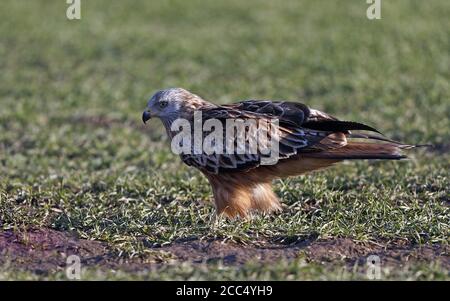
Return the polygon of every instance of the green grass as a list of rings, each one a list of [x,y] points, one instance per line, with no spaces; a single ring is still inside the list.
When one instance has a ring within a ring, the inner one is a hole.
[[[346,237],[357,240],[385,242],[400,239],[413,244],[449,244],[450,157],[449,150],[450,130],[450,3],[446,1],[383,1],[382,20],[370,21],[365,17],[366,1],[221,1],[82,1],[82,21],[68,21],[65,16],[66,1],[3,0],[0,6],[0,228],[17,230],[40,227],[74,231],[82,238],[105,241],[122,257],[145,256],[149,245],[165,244],[181,238],[219,238],[246,244],[277,239],[289,241],[311,237],[327,238]],[[351,162],[316,174],[277,182],[276,191],[286,206],[282,214],[269,217],[257,217],[250,221],[222,221],[214,225],[210,188],[200,173],[183,166],[170,149],[161,125],[152,120],[144,132],[136,128],[147,100],[156,90],[179,85],[219,104],[250,98],[298,100],[346,120],[363,121],[378,128],[389,137],[411,143],[434,143],[440,148],[436,152],[413,151],[408,162]],[[163,279],[201,279],[209,277],[239,278],[280,279],[286,276],[284,270],[273,267],[220,268],[213,265],[176,270],[164,267],[156,274]],[[394,279],[448,279],[448,272],[421,266],[396,272]],[[312,263],[299,269],[309,270],[305,278],[322,279],[326,265]],[[81,122],[87,117],[100,116],[117,122],[109,126]],[[0,278],[11,279],[41,277],[9,270],[0,273]],[[328,278],[351,279],[359,276],[350,272],[342,276],[336,267]],[[285,263],[293,269],[293,280],[298,278],[297,263]],[[126,273],[112,278],[140,278]]]
[[[96,280],[112,280],[127,281],[131,280],[148,281],[159,280],[222,281],[276,281],[317,280],[323,281],[328,280],[367,280],[366,269],[361,266],[355,266],[351,268],[340,266],[327,266],[297,260],[289,263],[282,261],[274,265],[268,265],[262,266],[255,263],[250,263],[241,268],[230,267],[222,264],[194,265],[187,263],[165,266],[157,270],[144,270],[133,273],[113,270],[104,272],[94,269],[87,269],[82,271],[81,279]],[[381,280],[406,280],[410,281],[427,280],[448,280],[448,271],[435,263],[401,267],[400,269],[386,268],[381,270]],[[4,271],[0,269],[0,280],[16,279],[21,280],[67,280],[67,276],[63,270],[44,276],[22,271]]]

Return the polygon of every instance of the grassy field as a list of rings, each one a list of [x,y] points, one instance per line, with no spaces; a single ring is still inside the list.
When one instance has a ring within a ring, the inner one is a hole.
[[[82,279],[288,279],[366,279],[365,257],[376,252],[382,259],[382,279],[449,279],[450,121],[450,1],[383,0],[381,20],[369,21],[366,17],[367,4],[363,1],[137,1],[82,0],[82,20],[67,21],[65,1],[2,0],[0,4],[0,215],[0,273],[0,279],[65,279],[64,256],[79,249],[56,245],[57,254],[50,253],[59,234],[77,239],[76,244],[86,244],[87,253],[103,258],[99,262],[82,259],[86,269]],[[274,216],[256,216],[251,220],[215,221],[210,188],[199,172],[188,168],[171,152],[161,124],[152,120],[145,128],[139,121],[147,100],[156,90],[175,86],[184,87],[218,104],[253,98],[297,100],[347,120],[362,121],[378,128],[389,137],[409,143],[433,143],[435,149],[410,151],[410,160],[398,162],[351,162],[317,173],[274,183],[284,206],[284,212]],[[35,263],[33,252],[46,255]],[[274,257],[270,250],[274,245],[279,252]],[[50,234],[33,236],[34,231]],[[247,259],[247,252],[257,255]]]

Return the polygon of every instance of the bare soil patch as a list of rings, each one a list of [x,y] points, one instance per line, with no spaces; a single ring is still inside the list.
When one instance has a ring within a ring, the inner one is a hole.
[[[67,256],[72,255],[78,255],[87,264],[94,264],[102,260],[108,253],[107,245],[100,242],[78,239],[68,233],[60,232],[48,229],[37,229],[18,233],[11,231],[0,231],[0,265],[2,265],[45,273],[47,271],[56,269],[65,266]]]
[[[365,264],[367,257],[371,255],[378,255],[385,265],[400,265],[410,262],[427,261],[440,261],[446,266],[450,268],[449,248],[447,246],[435,245],[414,246],[403,242],[391,242],[384,245],[367,242],[359,242],[346,238],[337,238],[325,240],[306,240],[287,245],[273,244],[265,244],[261,246],[248,246],[232,243],[224,243],[218,240],[210,241],[196,241],[172,244],[161,249],[174,255],[180,260],[197,262],[199,263],[220,260],[226,264],[237,265],[252,261],[267,263],[275,262],[281,259],[292,260],[301,257],[310,261],[336,263],[344,263],[350,265],[357,263]]]

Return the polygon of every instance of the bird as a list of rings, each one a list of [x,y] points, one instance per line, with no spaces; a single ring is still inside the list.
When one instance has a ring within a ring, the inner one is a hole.
[[[201,113],[202,126],[212,120],[223,125],[230,120],[257,121],[263,124],[270,124],[270,129],[265,131],[268,137],[276,142],[278,155],[276,161],[269,164],[262,162],[269,156],[259,150],[249,153],[238,152],[236,149],[226,152],[224,145],[231,140],[234,146],[238,145],[237,133],[232,132],[221,141],[213,141],[212,145],[219,145],[219,152],[192,151],[192,142],[186,149],[190,150],[179,154],[182,161],[189,166],[196,168],[205,176],[211,185],[216,214],[230,218],[246,218],[256,213],[268,214],[282,211],[281,202],[272,189],[272,182],[277,179],[282,179],[296,176],[328,167],[345,160],[355,160],[372,159],[395,160],[406,158],[402,151],[425,145],[414,145],[404,144],[387,138],[372,126],[357,122],[340,120],[331,115],[298,102],[275,100],[247,100],[229,104],[218,105],[208,101],[182,88],[168,88],[157,92],[149,99],[141,119],[145,124],[152,118],[159,118],[162,122],[169,138],[172,143],[181,132],[174,125],[180,119],[191,125],[195,124],[195,114]],[[257,133],[254,127],[246,127],[243,143],[247,148],[251,141],[256,139]],[[193,139],[192,128],[183,134],[184,138]]]

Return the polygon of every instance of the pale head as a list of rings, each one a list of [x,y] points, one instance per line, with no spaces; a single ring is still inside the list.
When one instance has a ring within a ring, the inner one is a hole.
[[[169,89],[161,90],[155,93],[148,101],[147,106],[143,114],[142,118],[144,123],[150,119],[150,118],[155,117],[162,119],[168,119],[177,118],[178,115],[184,101],[186,95],[191,93],[181,88],[171,88]]]
[[[157,117],[163,121],[163,123],[170,122],[187,114],[193,114],[194,110],[198,109],[202,106],[210,106],[211,104],[205,101],[200,97],[182,88],[170,88],[156,92],[150,99],[147,104],[147,106],[142,116],[144,123],[153,117]]]

